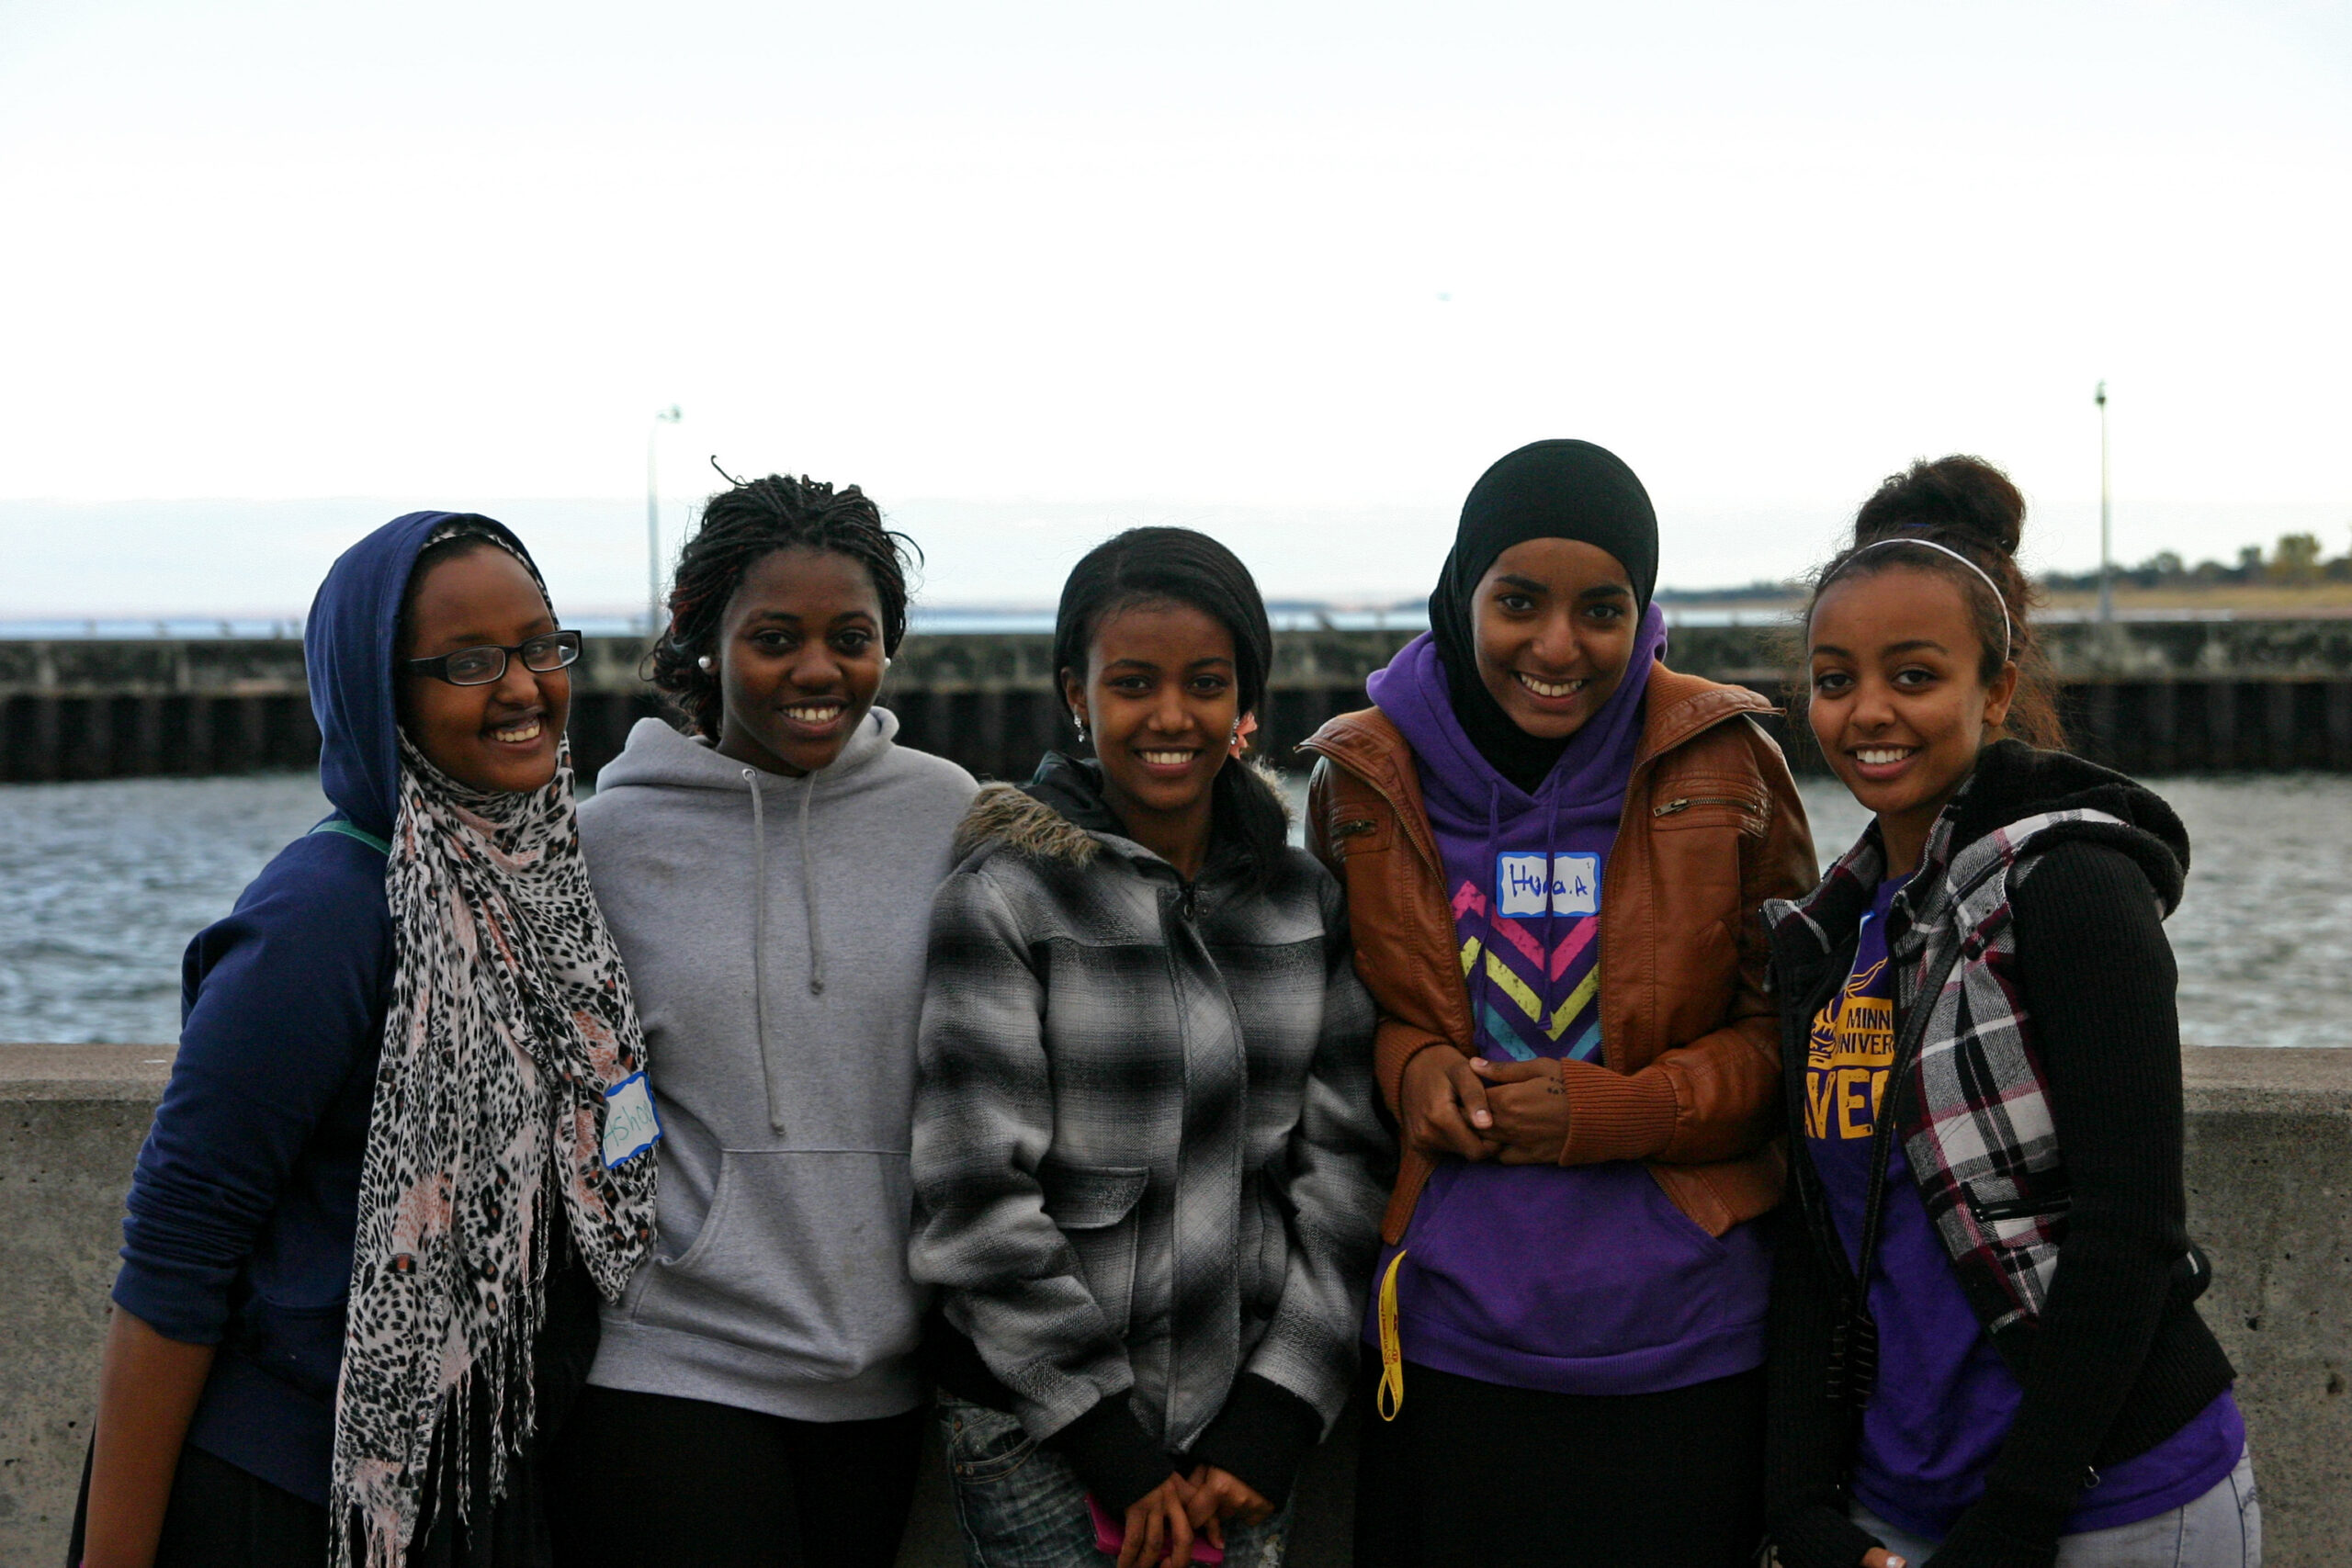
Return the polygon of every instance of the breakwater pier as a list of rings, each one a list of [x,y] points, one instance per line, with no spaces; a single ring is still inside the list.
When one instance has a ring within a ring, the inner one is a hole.
[[[2045,624],[2044,636],[2077,750],[2135,773],[2352,770],[2352,617],[2264,618],[2208,615]],[[318,752],[298,637],[0,640],[0,782],[225,773],[311,766]],[[917,633],[904,644],[881,696],[903,722],[902,739],[993,777],[1025,773],[1042,750],[1069,739],[1052,674],[1050,637],[1035,632]],[[1410,629],[1335,629],[1280,631],[1259,750],[1279,764],[1329,716],[1364,705],[1363,681],[1412,635]],[[590,779],[619,749],[636,718],[662,710],[641,673],[642,639],[591,637],[575,672],[571,734],[578,773]],[[1794,643],[1782,626],[1754,624],[1675,626],[1668,656],[1676,667],[1789,699]]]

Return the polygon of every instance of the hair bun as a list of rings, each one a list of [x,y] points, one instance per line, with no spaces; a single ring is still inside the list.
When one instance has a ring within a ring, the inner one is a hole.
[[[1889,477],[1857,513],[1853,542],[1858,546],[1917,530],[1948,542],[1963,542],[2014,558],[2021,539],[2026,504],[2022,494],[2003,471],[1980,457],[1954,454],[1939,459],[1916,461],[1906,471]]]

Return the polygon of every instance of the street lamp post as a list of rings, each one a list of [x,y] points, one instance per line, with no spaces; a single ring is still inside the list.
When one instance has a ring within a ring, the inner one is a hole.
[[[649,429],[647,455],[647,522],[649,554],[648,637],[660,637],[662,627],[662,560],[660,545],[657,454],[658,434],[662,423],[678,423],[682,418],[682,410],[674,404],[657,412]]]
[[[2111,537],[2111,502],[2109,457],[2108,399],[2104,379],[2097,384],[2095,401],[2099,412],[2100,431],[2100,499],[2101,558],[2099,578],[2098,617],[2102,623],[2111,622],[2113,614]]]

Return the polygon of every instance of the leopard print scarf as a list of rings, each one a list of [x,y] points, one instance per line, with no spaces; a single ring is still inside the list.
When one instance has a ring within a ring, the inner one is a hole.
[[[467,1517],[504,1493],[509,1457],[535,1427],[532,1348],[543,1318],[545,1280],[566,1230],[605,1296],[615,1299],[653,1236],[654,1156],[646,1149],[608,1168],[604,1161],[605,1092],[645,1066],[640,1026],[615,942],[592,895],[579,845],[568,745],[549,784],[531,794],[481,793],[448,779],[401,737],[401,807],[386,874],[398,957],[362,1172],[353,1275],[336,1412],[330,1505],[335,1567],[398,1568],[420,1526],[428,1479],[442,1483],[432,1506]],[[487,1401],[491,1454],[467,1454],[475,1401]],[[479,1457],[490,1495],[473,1497]]]

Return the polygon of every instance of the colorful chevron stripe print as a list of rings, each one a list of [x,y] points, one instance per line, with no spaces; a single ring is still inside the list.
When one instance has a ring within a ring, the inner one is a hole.
[[[1464,880],[1453,897],[1452,905],[1462,941],[1460,958],[1486,1054],[1497,1059],[1531,1060],[1542,1055],[1600,1062],[1602,1045],[1599,1002],[1599,913],[1519,920],[1504,915],[1489,921],[1487,900],[1474,883]],[[1547,953],[1538,934],[1547,924],[1555,942]]]

